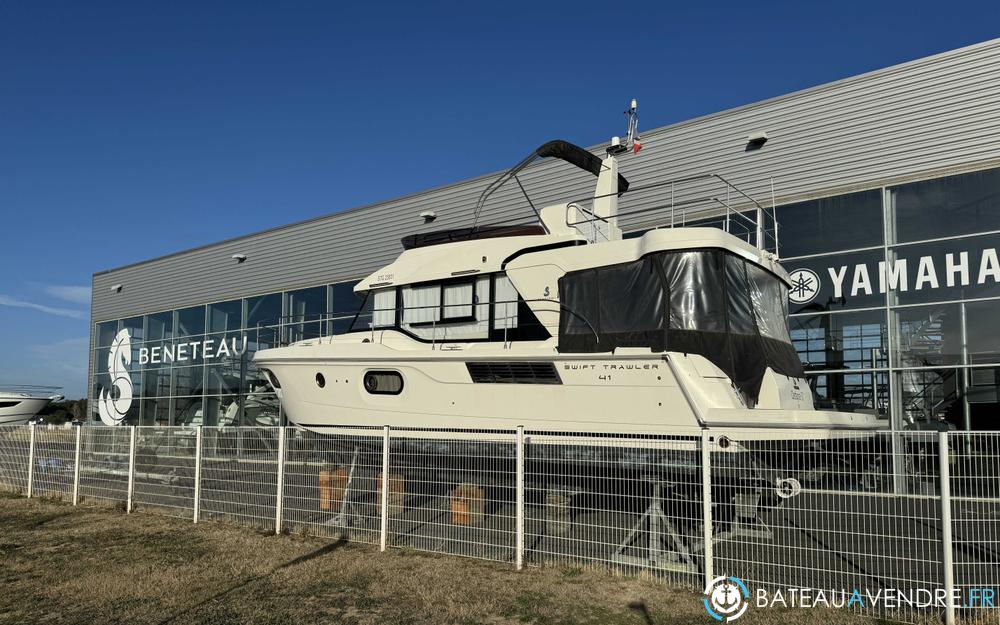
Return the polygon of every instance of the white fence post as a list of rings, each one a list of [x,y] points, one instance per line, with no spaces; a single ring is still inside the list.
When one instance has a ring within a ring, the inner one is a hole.
[[[280,535],[282,531],[283,505],[284,491],[284,475],[286,448],[286,426],[279,426],[279,437],[277,455],[276,499],[275,510],[275,534]]]
[[[701,430],[701,457],[703,525],[704,580],[706,589],[714,576],[713,523],[712,519],[711,464],[711,438],[708,430]]]
[[[196,431],[196,443],[195,456],[194,479],[193,514],[193,522],[198,523],[200,515],[201,470],[202,458],[203,434],[203,427],[199,425]]]
[[[517,428],[516,453],[516,513],[515,517],[516,529],[515,562],[517,570],[522,570],[523,564],[525,538],[524,534],[525,526],[524,510],[525,490],[524,476],[525,464],[525,447],[524,426],[520,424]]]
[[[389,508],[389,491],[390,426],[384,426],[383,431],[382,454],[382,462],[380,516],[380,551],[384,552],[387,548],[388,532]]]
[[[78,505],[79,497],[79,493],[80,477],[81,473],[80,469],[81,455],[82,429],[82,425],[73,425],[74,429],[76,430],[74,468],[73,489],[73,506]]]
[[[128,515],[133,509],[133,499],[135,479],[136,446],[137,442],[137,426],[131,424],[130,429],[129,460],[128,461],[128,478],[127,489],[126,512]]]
[[[28,464],[27,487],[27,497],[31,498],[33,494],[34,468],[34,461],[36,441],[36,425],[34,424],[29,425],[30,431],[29,445]]]
[[[955,595],[952,525],[950,482],[949,451],[948,446],[948,432],[938,432],[938,452],[940,487],[943,559],[942,563],[944,584],[946,595],[945,599],[946,603],[945,621],[947,625],[955,625]]]

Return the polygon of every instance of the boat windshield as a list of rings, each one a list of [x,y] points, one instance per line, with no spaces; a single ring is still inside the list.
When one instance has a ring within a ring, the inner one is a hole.
[[[703,355],[724,371],[747,396],[756,399],[764,373],[769,367],[776,372],[793,377],[804,377],[802,366],[789,337],[787,317],[787,287],[779,278],[761,267],[723,250],[708,249],[653,253],[636,261],[566,273],[559,283],[560,300],[574,315],[560,315],[559,352],[610,352],[619,347],[636,347]]]

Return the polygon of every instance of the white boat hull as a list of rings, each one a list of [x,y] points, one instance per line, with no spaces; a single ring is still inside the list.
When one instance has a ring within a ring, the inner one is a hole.
[[[567,355],[544,348],[503,349],[491,344],[467,344],[453,350],[402,350],[385,343],[361,343],[343,338],[258,352],[255,361],[273,373],[282,388],[276,390],[289,421],[317,432],[346,426],[507,431],[523,426],[527,431],[575,434],[610,434],[687,435],[705,428],[731,429],[738,426],[743,437],[780,439],[816,437],[815,428],[865,430],[877,428],[880,422],[869,414],[820,411],[809,409],[745,408],[729,381],[703,357],[680,354],[642,353]],[[485,383],[472,381],[467,364],[479,362],[552,362],[560,383]],[[373,371],[397,371],[404,379],[399,395],[372,394],[364,388],[364,375]]]
[[[0,426],[24,425],[48,404],[52,401],[50,398],[27,397],[15,395],[0,395]],[[13,403],[15,405],[5,406],[5,404]]]

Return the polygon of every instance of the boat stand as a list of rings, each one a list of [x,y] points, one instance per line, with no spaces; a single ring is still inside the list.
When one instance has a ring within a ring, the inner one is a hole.
[[[713,536],[713,543],[736,538],[747,538],[768,541],[773,540],[773,532],[760,517],[760,493],[741,493],[734,496],[734,516],[729,528]]]
[[[671,484],[652,480],[652,493],[646,510],[627,536],[619,545],[610,558],[616,563],[677,572],[698,573],[699,569],[690,550],[671,519],[664,513],[661,492],[663,488],[672,488]],[[646,545],[640,545],[638,539],[644,532],[647,536]],[[643,555],[630,555],[625,552],[639,550]]]
[[[347,529],[351,526],[353,518],[353,511],[350,502],[352,492],[351,490],[358,459],[360,448],[355,446],[353,455],[348,474],[347,480],[341,500],[340,510],[333,517],[323,524],[327,526]]]

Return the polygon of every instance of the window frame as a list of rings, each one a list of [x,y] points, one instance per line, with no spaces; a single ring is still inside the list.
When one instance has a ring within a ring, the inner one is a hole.
[[[477,278],[463,278],[456,280],[446,280],[438,282],[408,284],[396,288],[401,289],[406,287],[413,288],[438,287],[438,321],[430,321],[412,322],[405,324],[411,327],[429,327],[457,323],[467,323],[480,321],[476,313],[476,309],[481,303],[477,301],[477,295],[476,291],[477,283]],[[469,306],[472,314],[453,317],[448,316],[445,301],[445,288],[455,286],[467,286],[471,289],[472,299],[468,304],[462,303],[455,306]],[[493,274],[488,274],[492,291]]]
[[[362,377],[362,386],[368,395],[382,395],[397,396],[401,394],[405,387],[405,380],[401,373],[397,370],[387,369],[374,369],[365,371]],[[371,375],[387,375],[397,377],[399,384],[399,388],[395,391],[385,391],[379,390],[376,386],[376,390],[371,390],[368,386],[367,381]]]

